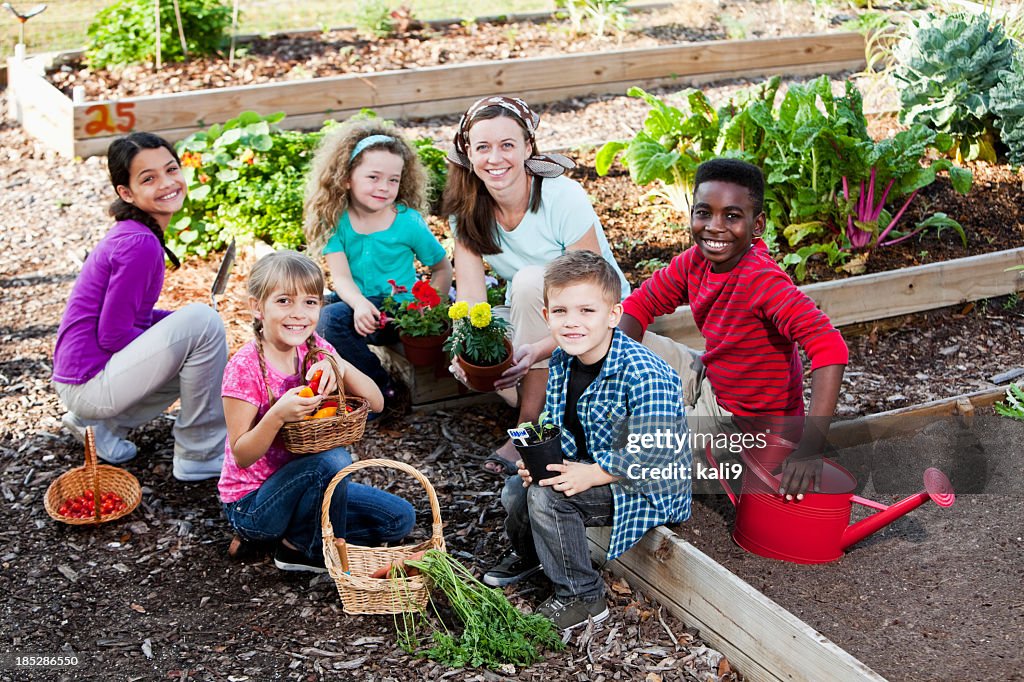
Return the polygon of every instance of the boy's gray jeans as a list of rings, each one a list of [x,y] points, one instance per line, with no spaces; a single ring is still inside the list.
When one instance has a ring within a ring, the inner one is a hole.
[[[504,526],[517,555],[528,561],[539,559],[545,573],[554,585],[556,597],[563,601],[577,598],[592,602],[603,598],[605,587],[599,571],[592,567],[585,528],[611,525],[614,508],[611,486],[598,486],[569,497],[551,487],[533,484],[524,489],[520,476],[509,476],[500,496],[508,515]]]

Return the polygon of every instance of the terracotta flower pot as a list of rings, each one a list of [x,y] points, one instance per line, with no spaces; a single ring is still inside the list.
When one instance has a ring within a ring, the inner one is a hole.
[[[436,366],[443,358],[443,345],[449,336],[450,330],[442,334],[429,336],[410,336],[403,333],[398,336],[403,346],[405,357],[413,365],[417,367],[429,367]]]
[[[494,382],[512,365],[512,345],[507,339],[504,341],[507,353],[505,359],[496,365],[486,366],[480,366],[472,364],[461,355],[457,356],[457,361],[467,375],[467,382],[471,389],[481,392],[491,392],[495,391]]]
[[[538,443],[522,446],[514,441],[516,449],[530,473],[535,482],[559,475],[559,472],[547,470],[547,464],[561,464],[563,460],[560,429],[555,428],[554,433],[545,440]]]

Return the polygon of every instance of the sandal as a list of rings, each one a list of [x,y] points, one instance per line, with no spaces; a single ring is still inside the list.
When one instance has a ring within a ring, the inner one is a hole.
[[[512,476],[517,474],[518,468],[515,463],[500,456],[497,451],[493,451],[480,465],[485,472],[498,476]],[[501,470],[497,471],[487,466],[488,463],[495,463],[501,466]]]

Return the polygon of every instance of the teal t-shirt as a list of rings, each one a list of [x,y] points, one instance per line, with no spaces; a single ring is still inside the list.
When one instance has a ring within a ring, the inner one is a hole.
[[[564,176],[544,179],[541,185],[541,201],[537,212],[527,212],[517,227],[511,231],[498,228],[498,241],[501,252],[483,257],[499,276],[509,281],[521,268],[532,265],[545,265],[564,253],[568,247],[580,240],[592,226],[595,230],[601,254],[612,265],[620,278],[622,299],[629,295],[630,287],[614,258],[601,224],[585,191],[579,183]],[[453,233],[458,229],[455,218],[449,220]]]
[[[390,278],[410,291],[416,280],[414,258],[429,267],[439,262],[447,253],[431,232],[419,212],[397,203],[397,211],[393,223],[386,229],[365,236],[353,230],[347,210],[341,217],[334,233],[323,248],[323,254],[342,252],[346,255],[354,281],[364,296],[382,296],[391,294]],[[412,294],[407,294],[398,298],[409,298]]]

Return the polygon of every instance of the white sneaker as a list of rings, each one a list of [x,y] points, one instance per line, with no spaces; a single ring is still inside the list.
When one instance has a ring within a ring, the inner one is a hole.
[[[177,480],[188,482],[206,480],[220,476],[224,457],[222,453],[213,459],[202,461],[184,459],[176,456],[173,460],[173,475]]]
[[[124,439],[118,438],[106,427],[102,421],[90,420],[84,420],[69,412],[64,415],[62,420],[63,424],[79,442],[84,444],[87,427],[92,425],[97,456],[106,462],[117,465],[125,463],[135,458],[137,454],[137,449],[134,443]]]

